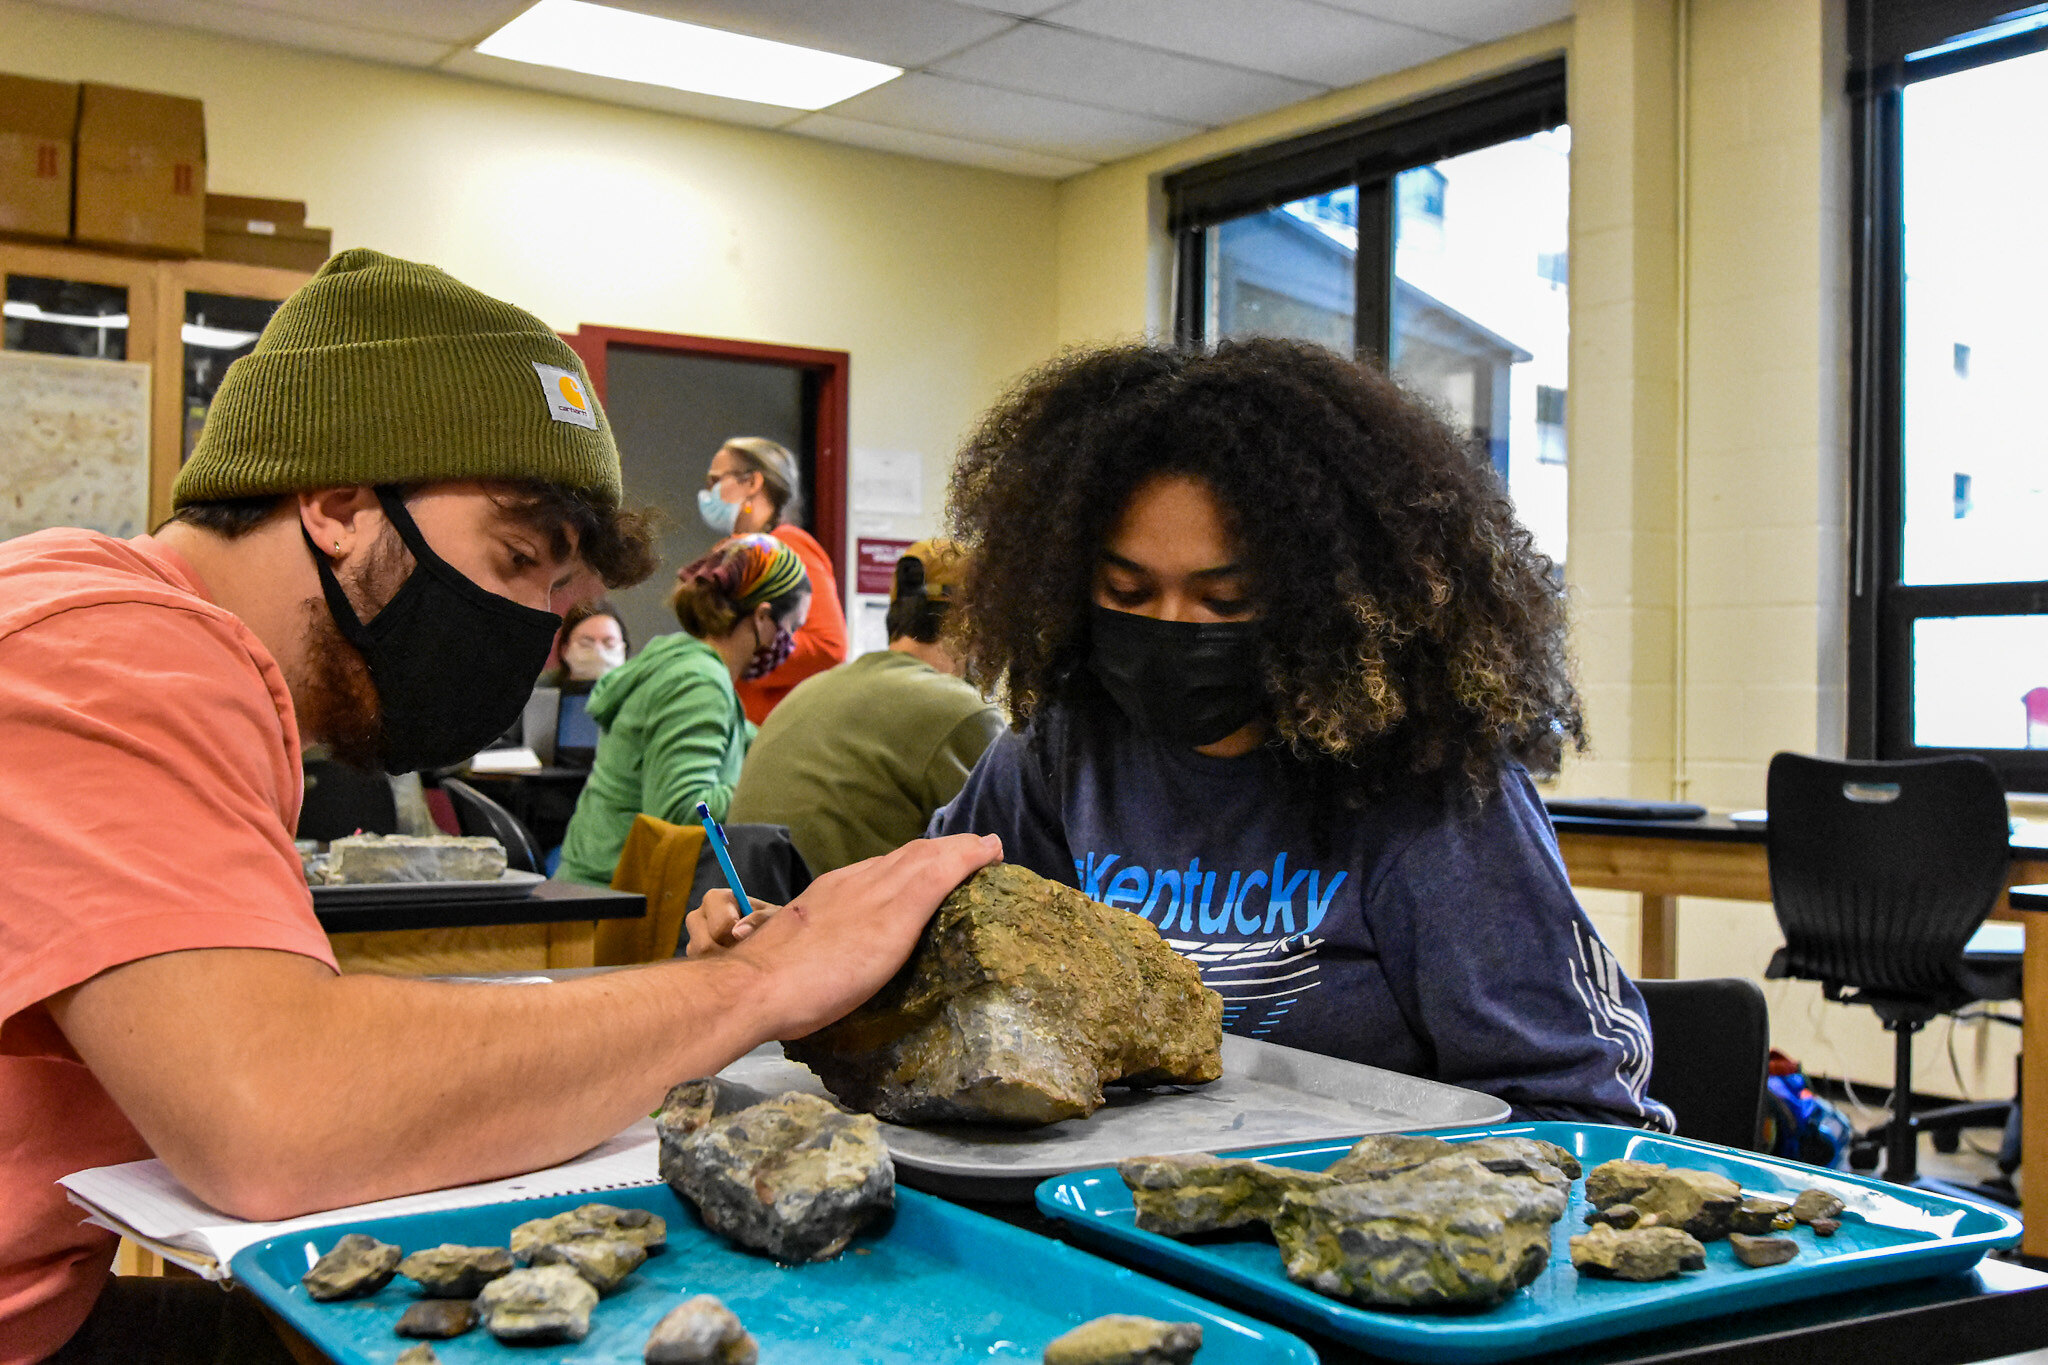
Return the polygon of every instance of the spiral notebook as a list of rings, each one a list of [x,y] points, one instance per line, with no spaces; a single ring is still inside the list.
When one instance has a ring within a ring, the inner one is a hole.
[[[239,1221],[208,1206],[186,1190],[160,1161],[150,1160],[84,1170],[60,1179],[72,1202],[86,1211],[86,1221],[121,1235],[209,1279],[228,1279],[227,1266],[238,1251],[278,1234],[379,1218],[573,1194],[594,1194],[657,1182],[658,1141],[651,1120],[642,1120],[615,1137],[568,1162],[533,1173],[337,1209],[274,1222]]]

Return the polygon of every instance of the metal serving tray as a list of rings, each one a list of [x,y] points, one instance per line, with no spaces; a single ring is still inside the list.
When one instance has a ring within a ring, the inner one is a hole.
[[[1205,1086],[1163,1087],[1151,1090],[1110,1089],[1108,1103],[1093,1115],[1031,1130],[959,1125],[920,1127],[881,1125],[901,1183],[955,1198],[1028,1202],[1040,1180],[1134,1155],[1203,1152],[1442,1126],[1492,1123],[1507,1118],[1508,1106],[1495,1096],[1226,1033],[1222,1043],[1223,1077]],[[778,1043],[753,1050],[720,1073],[721,1078],[762,1097],[793,1090],[828,1094],[810,1069],[784,1058]]]
[[[1070,1224],[1076,1236],[1117,1257],[1153,1268],[1204,1292],[1387,1359],[1476,1365],[1562,1350],[1636,1332],[1828,1294],[1968,1270],[1992,1248],[2016,1244],[2022,1224],[2004,1210],[1777,1158],[1623,1127],[1546,1122],[1437,1133],[1452,1142],[1503,1132],[1542,1138],[1568,1148],[1587,1167],[1622,1157],[1722,1173],[1752,1192],[1786,1196],[1808,1187],[1827,1189],[1846,1201],[1839,1231],[1827,1240],[1802,1227],[1789,1234],[1800,1246],[1798,1258],[1776,1267],[1741,1267],[1726,1240],[1707,1244],[1707,1268],[1669,1281],[1632,1283],[1583,1278],[1570,1266],[1568,1237],[1585,1229],[1583,1180],[1575,1183],[1568,1212],[1554,1229],[1550,1262],[1538,1280],[1489,1311],[1436,1314],[1368,1310],[1320,1294],[1287,1280],[1275,1245],[1253,1236],[1182,1241],[1135,1228],[1131,1195],[1113,1169],[1082,1171],[1048,1181],[1037,1191],[1039,1209]],[[1290,1167],[1321,1170],[1349,1146],[1331,1142],[1240,1153]]]
[[[646,1208],[668,1219],[669,1250],[651,1258],[593,1312],[591,1333],[579,1344],[545,1348],[504,1346],[480,1328],[458,1338],[430,1343],[445,1365],[538,1365],[542,1361],[639,1365],[652,1325],[689,1295],[713,1293],[739,1316],[773,1365],[862,1362],[872,1365],[917,1365],[966,1360],[1038,1362],[1047,1341],[1087,1319],[1109,1313],[1133,1313],[1203,1326],[1202,1365],[1315,1365],[1316,1356],[1299,1338],[1070,1247],[912,1191],[900,1191],[893,1225],[863,1234],[838,1260],[790,1267],[736,1249],[705,1229],[664,1184],[595,1195],[613,1205]],[[345,1231],[361,1231],[409,1250],[445,1243],[503,1246],[516,1223],[573,1208],[594,1196],[572,1195],[371,1221],[279,1236],[244,1250],[232,1260],[233,1275],[339,1365],[387,1365],[408,1342],[394,1334],[396,1320],[418,1295],[403,1277],[366,1299],[323,1304],[309,1300],[298,1279]]]
[[[366,907],[389,908],[425,904],[442,904],[450,901],[526,899],[535,887],[547,880],[542,874],[506,868],[495,880],[450,880],[322,884],[310,887],[315,907],[337,909]]]

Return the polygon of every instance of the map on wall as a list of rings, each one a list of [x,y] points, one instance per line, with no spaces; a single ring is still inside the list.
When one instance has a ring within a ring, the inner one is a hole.
[[[149,365],[0,350],[0,541],[53,526],[83,527],[121,538],[145,531],[149,491]]]

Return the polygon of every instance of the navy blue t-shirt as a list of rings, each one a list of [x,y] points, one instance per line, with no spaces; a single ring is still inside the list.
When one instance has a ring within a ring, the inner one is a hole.
[[[1560,1119],[1672,1128],[1669,1111],[1643,1094],[1652,1059],[1644,1004],[1571,892],[1548,818],[1526,773],[1517,765],[1476,812],[1424,799],[1389,799],[1351,810],[1318,795],[1305,767],[1274,747],[1220,759],[1145,736],[1124,725],[1051,709],[1034,724],[1035,738],[1007,732],[984,754],[957,798],[933,818],[930,834],[997,833],[1009,860],[1149,920],[1223,998],[1225,1028],[1240,1034],[1487,1092],[1509,1102],[1517,1119]]]

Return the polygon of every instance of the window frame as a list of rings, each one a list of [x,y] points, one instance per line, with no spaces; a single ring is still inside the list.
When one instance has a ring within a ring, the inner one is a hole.
[[[1993,764],[2009,790],[2048,791],[2048,750],[1945,748],[1913,743],[1913,630],[1924,619],[2048,614],[2048,579],[2019,582],[1909,585],[1903,582],[1905,538],[1904,245],[1903,93],[1910,84],[2048,50],[2048,26],[1968,43],[1967,36],[1995,22],[2010,0],[1928,0],[1894,9],[1876,0],[1863,0],[1851,9],[1851,50],[1858,60],[1850,75],[1852,162],[1852,388],[1846,751],[1850,757],[1892,759],[1975,753]]]
[[[1164,177],[1169,230],[1176,246],[1172,334],[1180,346],[1205,347],[1208,236],[1211,229],[1227,221],[1350,185],[1358,186],[1358,247],[1355,258],[1354,354],[1384,363],[1391,347],[1395,216],[1394,177],[1404,171],[1566,124],[1566,57],[1557,55],[1343,124],[1240,152]]]

